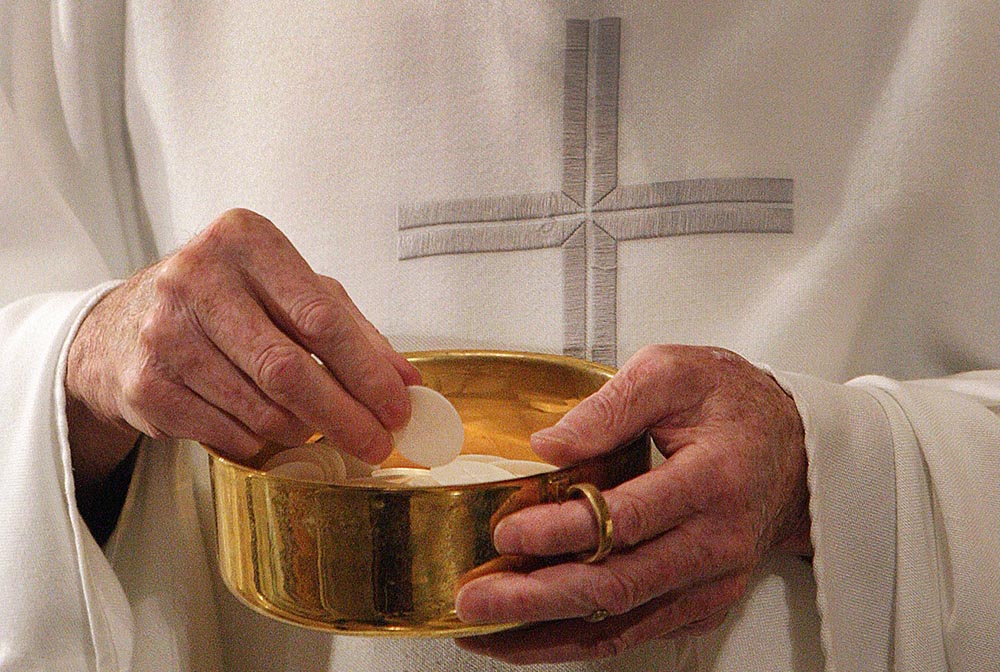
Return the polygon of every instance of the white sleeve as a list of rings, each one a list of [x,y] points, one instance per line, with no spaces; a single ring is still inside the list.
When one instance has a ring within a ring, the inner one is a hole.
[[[810,511],[812,517],[813,565],[828,670],[877,669],[912,671],[935,669],[969,671],[991,669],[1000,658],[1000,465],[1000,418],[993,412],[1000,397],[1000,371],[983,371],[934,380],[901,382],[871,375],[838,385],[796,374],[775,374],[795,399],[804,421],[809,462]]]
[[[112,28],[123,16],[122,2],[69,3],[7,2],[0,5],[0,274],[0,461],[0,600],[5,606],[0,615],[0,670],[128,670],[132,653],[131,613],[120,584],[77,512],[67,433],[63,382],[67,345],[86,311],[111,285],[108,281],[133,269],[147,253],[137,227],[121,134],[120,103],[120,31]]]
[[[129,604],[109,565],[76,509],[62,386],[67,339],[103,287],[91,291],[42,295],[21,300],[0,310],[0,365],[5,373],[0,378],[0,426],[3,432],[0,455],[0,596],[7,607],[0,614],[0,670],[127,670],[132,650]]]

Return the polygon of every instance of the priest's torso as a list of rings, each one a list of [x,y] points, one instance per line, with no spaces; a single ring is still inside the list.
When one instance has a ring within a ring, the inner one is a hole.
[[[996,364],[1000,310],[975,304],[983,285],[1000,286],[992,259],[1000,245],[996,216],[1000,180],[992,167],[1000,151],[1000,94],[991,79],[999,48],[982,16],[957,17],[968,39],[935,33],[937,18],[923,3],[540,2],[200,3],[179,7],[163,0],[129,2],[126,53],[126,111],[140,200],[160,254],[174,250],[228,207],[256,209],[282,229],[317,271],[339,278],[365,314],[402,349],[481,347],[562,352],[619,364],[646,342],[681,342],[720,345],[772,366],[840,380],[861,372],[916,378]],[[822,666],[808,564],[789,561],[770,568],[743,609],[752,616],[689,649],[662,642],[608,668],[664,666],[685,658],[692,665],[737,669],[762,646],[785,664]],[[224,641],[242,669],[323,669],[327,661],[362,661],[369,669],[430,669],[469,664],[450,643],[339,639],[267,623],[221,593]],[[941,78],[942,59],[967,78]]]
[[[917,3],[745,6],[739,3],[239,3],[201,3],[183,8],[158,0],[131,2],[126,52],[128,122],[143,204],[161,252],[173,250],[227,207],[256,209],[284,230],[317,271],[339,278],[365,313],[403,349],[455,345],[562,351],[618,363],[647,342],[713,343],[775,365],[839,379],[860,371],[906,376],[940,373],[940,367],[983,357],[973,333],[956,352],[931,351],[949,338],[914,335],[915,324],[946,332],[965,308],[952,289],[981,278],[954,276],[954,262],[991,241],[985,205],[998,194],[997,180],[981,169],[992,143],[969,144],[952,106],[989,103],[986,82],[940,82],[927,61],[938,58],[934,19]],[[951,312],[925,310],[945,295],[959,302]],[[888,285],[910,283],[901,297]],[[973,183],[985,190],[970,198]]]

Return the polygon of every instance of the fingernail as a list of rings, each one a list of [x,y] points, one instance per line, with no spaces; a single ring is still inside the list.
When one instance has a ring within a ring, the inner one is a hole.
[[[557,425],[535,431],[529,438],[529,445],[532,451],[547,461],[559,465],[569,460],[564,456],[568,453],[572,454],[572,446],[565,438],[564,433]]]
[[[506,551],[502,549],[503,542],[506,541],[503,539],[504,531],[508,526],[505,518],[499,521],[494,528],[493,533],[493,544],[498,553],[502,554]]]
[[[517,531],[517,526],[510,519],[510,515],[500,520],[494,528],[493,533],[493,540],[494,546],[498,553],[503,554],[520,554],[523,546],[521,536]]]
[[[490,596],[492,592],[491,584],[495,583],[497,577],[488,575],[473,580],[461,587],[456,595],[455,604],[457,617],[462,621],[468,623],[487,623],[495,620],[491,607]]]
[[[537,445],[541,445],[549,442],[552,440],[552,436],[555,432],[553,428],[549,427],[535,431],[529,438],[529,445],[533,448]]]

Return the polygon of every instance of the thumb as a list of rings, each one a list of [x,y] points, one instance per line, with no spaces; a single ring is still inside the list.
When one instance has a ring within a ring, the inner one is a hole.
[[[543,459],[558,466],[572,464],[606,452],[632,440],[657,423],[671,410],[666,405],[668,381],[667,369],[671,365],[662,357],[655,357],[650,353],[640,353],[630,361],[600,389],[566,413],[555,425],[535,432],[530,439],[531,448]]]

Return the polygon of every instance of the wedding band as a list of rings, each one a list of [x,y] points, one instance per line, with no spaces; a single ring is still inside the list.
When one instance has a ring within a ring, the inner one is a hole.
[[[590,483],[578,483],[569,486],[566,491],[568,496],[576,492],[581,493],[588,501],[593,511],[598,527],[598,545],[593,554],[581,561],[587,564],[593,564],[602,560],[612,551],[613,543],[613,529],[611,515],[607,504],[599,489]],[[598,621],[607,616],[607,612],[599,609],[594,615],[604,614]]]
[[[594,623],[599,622],[605,620],[609,616],[609,612],[603,608],[599,608],[592,613],[588,616],[583,617],[583,620],[587,622]]]

